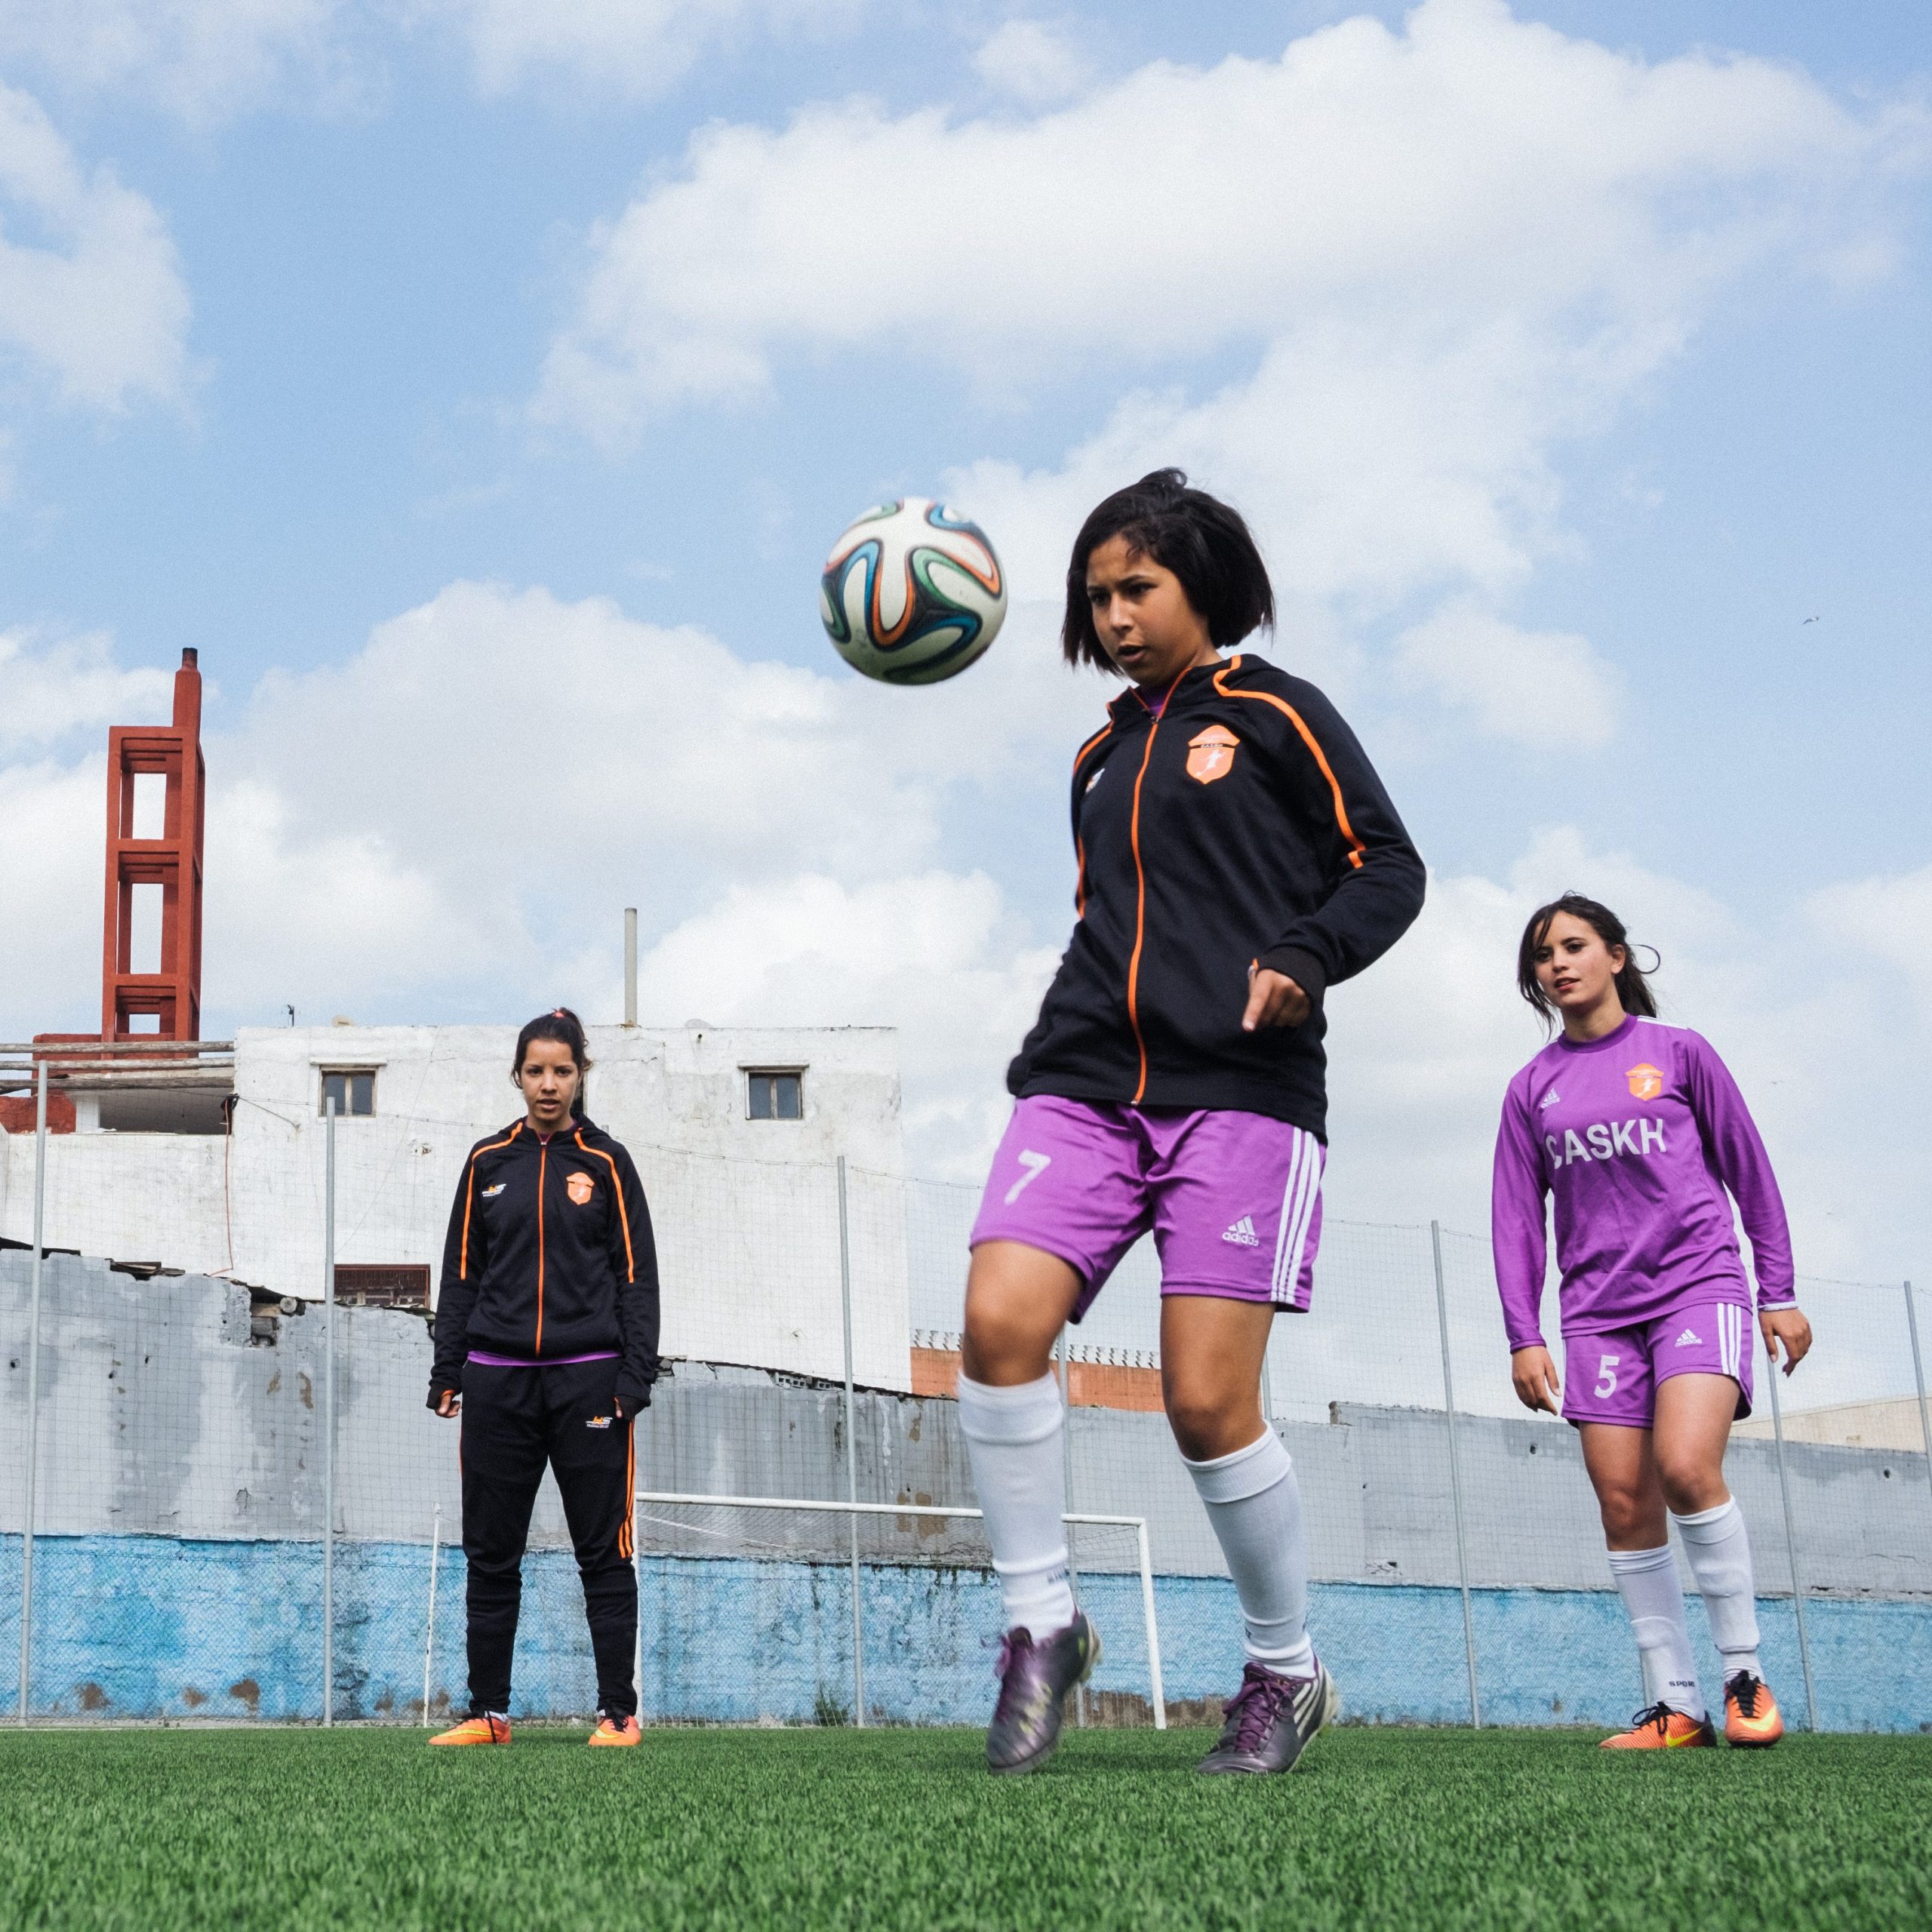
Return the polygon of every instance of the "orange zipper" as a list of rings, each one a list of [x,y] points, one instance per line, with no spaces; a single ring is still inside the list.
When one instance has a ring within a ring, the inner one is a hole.
[[[1131,821],[1131,842],[1137,873],[1137,921],[1135,943],[1131,958],[1128,988],[1128,1011],[1139,1055],[1139,1081],[1131,1103],[1137,1105],[1144,1096],[1148,1079],[1147,1051],[1137,1016],[1137,977],[1144,940],[1146,883],[1139,839],[1139,823],[1142,785],[1167,704],[1175,688],[1186,673],[1184,670],[1168,688],[1159,712],[1155,714],[1134,787]]]
[[[540,1155],[540,1174],[538,1209],[539,1236],[539,1264],[537,1279],[537,1307],[534,1353],[540,1356],[543,1319],[545,1266],[545,1235],[544,1201],[547,1167],[547,1143],[542,1146]]]

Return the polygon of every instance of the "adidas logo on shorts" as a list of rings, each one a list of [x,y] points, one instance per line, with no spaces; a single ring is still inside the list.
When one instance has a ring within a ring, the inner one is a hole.
[[[1702,1340],[1693,1328],[1687,1327],[1677,1339],[1675,1346],[1678,1348],[1700,1345]]]
[[[1259,1247],[1260,1242],[1251,1217],[1244,1216],[1226,1230],[1222,1238],[1225,1242],[1248,1247]]]

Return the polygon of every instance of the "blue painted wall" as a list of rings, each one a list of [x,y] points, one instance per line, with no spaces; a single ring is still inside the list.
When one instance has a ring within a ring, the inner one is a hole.
[[[321,1709],[321,1552],[315,1543],[57,1537],[37,1539],[32,1709],[48,1716],[316,1718]],[[853,1702],[849,1572],[837,1565],[659,1557],[644,1560],[641,1607],[646,1717],[727,1721],[803,1721]],[[1618,1724],[1640,1700],[1638,1669],[1618,1599],[1608,1591],[1477,1591],[1474,1611],[1484,1720],[1506,1724]],[[864,1572],[868,1707],[879,1719],[981,1723],[990,1706],[998,1592],[982,1572],[877,1567]],[[1460,1594],[1411,1586],[1315,1585],[1310,1622],[1353,1718],[1380,1722],[1466,1723],[1469,1717]],[[336,1715],[421,1721],[430,1564],[426,1545],[342,1543],[336,1551]],[[1823,1726],[1832,1730],[1932,1730],[1932,1605],[1919,1601],[1811,1600],[1807,1609]],[[517,1713],[567,1718],[586,1712],[594,1688],[575,1566],[568,1553],[544,1550],[528,1558],[515,1671]],[[1225,1695],[1239,1680],[1238,1609],[1226,1579],[1164,1576],[1155,1586],[1167,1697],[1175,1705]],[[1137,1577],[1088,1574],[1081,1593],[1106,1645],[1094,1686],[1123,1718],[1148,1694],[1146,1655]],[[431,1715],[463,1706],[463,1556],[447,1549],[440,1555],[431,1675]],[[1791,1603],[1762,1601],[1765,1666],[1791,1721],[1803,1721],[1803,1683]],[[0,1537],[0,1709],[11,1709],[17,1693],[20,1541]],[[1690,1614],[1713,1700],[1717,1672],[1695,1598]]]

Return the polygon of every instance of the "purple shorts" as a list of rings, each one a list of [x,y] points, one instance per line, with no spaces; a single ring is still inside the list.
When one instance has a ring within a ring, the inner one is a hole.
[[[969,1242],[1008,1240],[1035,1247],[1068,1262],[1086,1283],[1071,1318],[1078,1322],[1134,1243],[1151,1228],[1159,1257],[1163,1295],[1196,1295],[1264,1302],[1303,1312],[1309,1306],[1321,1228],[1324,1147],[1312,1133],[1270,1117],[1233,1109],[1155,1110],[1041,1096],[1019,1100],[995,1155]]]
[[[1684,1374],[1722,1375],[1734,1380],[1740,1390],[1734,1419],[1742,1420],[1752,1413],[1754,1341],[1752,1311],[1729,1302],[1710,1302],[1686,1306],[1657,1321],[1624,1329],[1564,1337],[1566,1366],[1562,1416],[1574,1424],[1588,1422],[1649,1429],[1654,1421],[1657,1387],[1664,1381]]]

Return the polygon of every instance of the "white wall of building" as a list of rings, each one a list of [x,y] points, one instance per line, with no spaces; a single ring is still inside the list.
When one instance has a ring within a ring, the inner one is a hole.
[[[910,1386],[897,1038],[891,1029],[650,1030],[592,1028],[589,1114],[632,1149],[652,1207],[663,1288],[664,1352],[832,1378],[844,1372],[835,1157],[848,1160],[855,1374],[870,1386]],[[438,1271],[451,1203],[468,1149],[522,1112],[509,1075],[515,1029],[496,1027],[334,1027],[242,1030],[236,1037],[233,1131],[227,1137],[109,1131],[50,1137],[46,1238],[49,1245],[219,1275],[306,1299],[322,1294],[325,1125],[319,1112],[325,1069],[374,1069],[375,1114],[337,1123],[337,1260],[341,1263],[422,1264]],[[0,1231],[19,1241],[32,1235],[33,1136],[7,1135],[0,1185]],[[795,1122],[747,1118],[746,1068],[803,1068],[805,1118]]]

